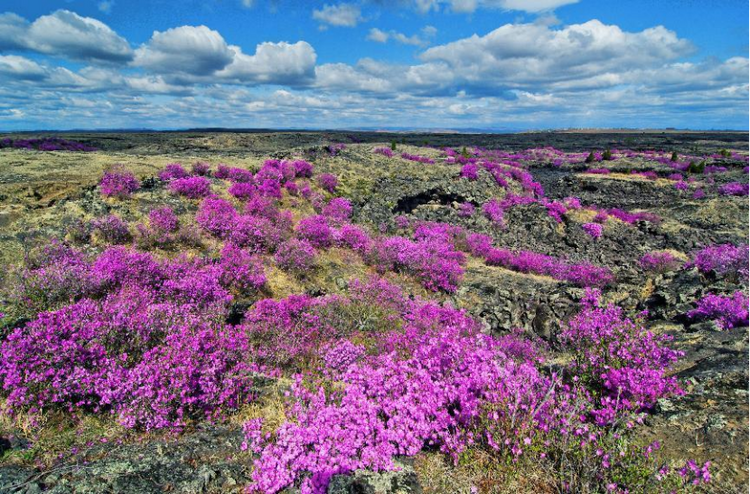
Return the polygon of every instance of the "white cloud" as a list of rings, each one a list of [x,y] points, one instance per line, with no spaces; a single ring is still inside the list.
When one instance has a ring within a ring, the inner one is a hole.
[[[465,13],[470,14],[479,9],[495,9],[513,11],[519,11],[534,14],[549,12],[566,5],[577,3],[580,0],[393,0],[397,5],[410,4],[417,12],[424,13],[445,9],[457,13]]]
[[[430,43],[430,39],[436,35],[437,29],[432,26],[426,26],[421,31],[422,35],[415,34],[410,36],[394,30],[384,31],[377,28],[372,28],[365,39],[380,43],[385,43],[392,40],[402,44],[416,46],[426,46]]]
[[[7,13],[0,14],[0,50],[9,49],[23,48],[23,41],[26,36],[26,32],[28,28],[28,21],[22,17],[8,11]]]
[[[236,46],[229,46],[234,53],[232,63],[226,66],[223,70],[216,73],[217,78],[236,81],[240,83],[257,83],[299,85],[312,81],[317,57],[315,51],[310,44],[304,41],[300,41],[292,44],[285,42],[274,43],[268,42],[259,44],[254,55],[247,55],[242,53],[240,48]]]
[[[482,37],[476,35],[426,50],[421,56],[422,61],[429,63],[443,63],[461,79],[470,84],[480,87],[521,87],[531,84],[550,84],[561,81],[578,80],[585,84],[587,78],[598,76],[605,73],[621,73],[629,70],[663,64],[692,52],[693,47],[687,40],[681,39],[672,31],[660,26],[633,33],[623,31],[617,26],[604,24],[597,20],[556,29],[542,24],[506,24]]]
[[[79,60],[95,62],[121,62],[130,60],[132,56],[132,51],[128,42],[105,24],[95,19],[88,17],[83,17],[73,12],[65,10],[59,10],[49,15],[42,16],[35,20],[29,27],[22,42],[24,46],[38,52],[75,60]]]
[[[5,56],[0,56],[0,76],[8,77],[19,80],[43,80],[47,75],[47,71],[37,63],[24,57],[11,55]]]
[[[229,65],[234,59],[235,51],[230,48],[218,32],[202,26],[183,26],[166,30],[162,32],[155,31],[149,41],[136,50],[135,57],[133,64],[154,73],[169,74],[186,74],[190,76],[207,76],[223,69]]]
[[[336,5],[325,4],[322,9],[317,9],[313,11],[312,17],[320,23],[322,29],[328,26],[343,27],[354,27],[363,20],[360,7],[354,4],[342,3]]]
[[[255,4],[255,1],[253,0],[241,0],[241,5],[245,8],[253,8]]]
[[[390,37],[389,33],[388,33],[377,28],[371,28],[366,38],[367,40],[376,42],[381,43],[386,43]]]
[[[99,2],[97,6],[100,11],[106,14],[110,14],[115,4],[115,0],[104,0]]]

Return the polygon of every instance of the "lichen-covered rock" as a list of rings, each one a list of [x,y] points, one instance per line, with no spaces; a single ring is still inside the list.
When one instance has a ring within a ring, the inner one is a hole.
[[[375,472],[363,470],[358,470],[348,475],[337,475],[332,478],[328,488],[328,494],[419,494],[423,492],[413,467],[404,463],[398,463],[400,470],[395,471]]]

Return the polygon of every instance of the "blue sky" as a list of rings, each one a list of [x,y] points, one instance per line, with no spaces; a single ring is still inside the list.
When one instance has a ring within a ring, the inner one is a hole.
[[[180,128],[201,126],[300,128],[443,128],[528,129],[582,127],[748,128],[748,3],[736,1],[480,0],[369,0],[334,2],[296,2],[281,0],[137,0],[10,1],[0,7],[0,130],[88,128]]]

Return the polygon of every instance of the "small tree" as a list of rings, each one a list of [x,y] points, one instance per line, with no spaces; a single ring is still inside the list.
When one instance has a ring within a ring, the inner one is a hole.
[[[461,152],[461,154],[463,157],[468,159],[470,156],[468,151],[466,147],[464,145]]]
[[[697,163],[695,161],[691,162],[687,170],[688,173],[697,174],[702,174],[704,171],[706,165],[705,161],[700,161],[702,162]]]
[[[610,149],[606,149],[603,153],[602,156],[602,160],[608,161],[612,160],[612,154]]]
[[[593,151],[591,151],[585,160],[585,163],[591,163],[595,161],[595,155]]]
[[[673,162],[677,162],[678,160],[678,153],[675,151],[674,150],[671,156],[671,161]]]
[[[396,151],[397,147],[396,141],[394,140],[392,140],[390,145],[390,149],[393,151]]]

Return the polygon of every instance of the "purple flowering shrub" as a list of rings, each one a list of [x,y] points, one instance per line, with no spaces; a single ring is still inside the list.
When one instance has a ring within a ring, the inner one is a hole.
[[[591,237],[596,239],[601,237],[603,232],[603,225],[596,223],[585,223],[581,225],[581,226],[584,231]]]
[[[352,211],[352,206],[349,200],[342,198],[333,198],[323,207],[322,214],[326,217],[335,222],[345,222],[351,217]]]
[[[404,159],[421,163],[426,164],[434,164],[435,162],[434,160],[428,157],[418,155],[414,155],[409,153],[404,152],[400,155],[402,159]]]
[[[368,255],[368,262],[373,265],[381,273],[388,271],[403,271],[418,278],[425,288],[434,291],[445,291],[451,293],[455,291],[463,278],[463,270],[462,265],[465,260],[464,253],[457,251],[451,244],[435,239],[425,239],[413,241],[403,237],[396,236],[379,239],[375,241]]]
[[[487,264],[504,267],[515,271],[550,276],[556,279],[569,282],[582,287],[602,287],[614,282],[614,277],[609,269],[585,263],[570,264],[553,257],[529,251],[523,251],[513,252],[505,249],[491,248],[484,255]]]
[[[325,173],[318,176],[318,185],[325,190],[330,193],[334,192],[338,185],[338,180],[336,176],[328,173]]]
[[[293,486],[304,492],[325,492],[332,476],[360,469],[393,470],[395,456],[414,456],[426,447],[441,451],[456,461],[470,448],[482,448],[502,459],[541,462],[554,470],[596,465],[596,474],[578,482],[591,482],[591,489],[623,489],[654,481],[652,472],[679,484],[686,477],[709,481],[708,465],[696,468],[696,475],[671,473],[667,467],[652,465],[645,475],[643,462],[659,445],[655,443],[642,450],[609,431],[615,426],[609,418],[627,419],[633,410],[650,407],[656,398],[680,392],[673,381],[662,372],[678,354],[660,345],[662,341],[629,323],[613,306],[601,310],[586,306],[570,331],[604,344],[585,355],[592,377],[605,360],[614,364],[608,380],[590,378],[591,390],[578,381],[569,384],[559,375],[540,372],[545,360],[539,349],[514,335],[499,338],[479,333],[477,324],[462,311],[417,300],[410,301],[381,281],[365,292],[380,306],[389,308],[384,320],[401,321],[401,330],[384,334],[370,332],[371,338],[363,345],[357,328],[338,321],[332,329],[319,315],[332,308],[339,312],[363,300],[355,295],[349,300],[291,297],[282,301],[264,301],[248,317],[247,330],[253,341],[275,350],[276,362],[286,365],[306,359],[316,362],[318,374],[337,381],[334,388],[314,379],[298,377],[287,396],[285,411],[287,420],[272,432],[264,432],[263,418],[246,422],[244,448],[256,456],[250,492],[278,492]],[[644,375],[661,386],[652,390],[641,381],[620,380],[623,369],[634,369],[656,371]],[[618,387],[624,402],[610,403],[608,382]],[[569,476],[559,480],[571,488]],[[603,414],[610,409],[615,417]],[[617,325],[613,331],[605,323]]]
[[[748,183],[735,182],[731,182],[724,185],[720,186],[718,190],[720,195],[733,196],[748,196],[750,188]]]
[[[498,225],[504,225],[504,209],[501,203],[495,199],[491,199],[482,205],[482,211],[487,218],[494,223]]]
[[[128,227],[128,224],[116,215],[112,214],[107,216],[95,219],[91,221],[92,231],[97,234],[104,242],[114,244],[125,244],[131,240],[131,234]]]
[[[692,260],[685,266],[689,268],[694,267],[703,274],[712,274],[721,277],[726,277],[732,280],[748,282],[748,245],[746,244],[735,246],[731,244],[716,244],[718,245],[709,246],[695,253]]]
[[[367,231],[357,225],[345,224],[340,228],[333,230],[333,238],[336,245],[349,248],[357,252],[362,255],[366,255],[369,251],[373,242]]]
[[[472,217],[474,214],[476,209],[474,205],[470,202],[464,202],[459,205],[457,213],[459,217],[465,218]]]
[[[25,313],[35,314],[42,311],[57,308],[64,304],[73,302],[94,292],[97,284],[89,277],[90,262],[83,253],[63,243],[53,240],[49,244],[32,250],[24,259],[24,266],[15,273],[14,285],[11,294],[12,301],[21,307]]]
[[[158,175],[159,179],[163,181],[168,182],[177,179],[189,178],[190,174],[180,163],[172,163],[167,165]]]
[[[199,226],[214,235],[220,238],[226,238],[231,232],[239,216],[239,214],[232,204],[223,199],[212,197],[208,197],[202,201],[196,214],[196,221]]]
[[[0,149],[9,148],[45,151],[63,151],[90,152],[98,150],[96,148],[80,142],[59,138],[48,138],[16,139],[12,139],[8,138],[0,139]]]
[[[596,406],[590,411],[596,423],[601,425],[610,423],[624,410],[637,412],[651,408],[659,397],[682,393],[675,378],[666,376],[671,365],[684,353],[668,348],[665,344],[672,339],[666,336],[656,336],[644,328],[641,321],[628,319],[620,308],[612,304],[600,307],[600,294],[595,290],[587,289],[580,313],[567,323],[559,337],[561,342],[574,351],[573,369],[597,398]]]
[[[393,157],[394,153],[390,148],[384,147],[378,147],[373,150],[373,153],[378,154],[380,154],[389,158]]]
[[[174,193],[188,198],[195,199],[206,197],[211,194],[210,182],[207,178],[200,176],[194,176],[196,177],[176,178],[171,181],[168,188]]]
[[[682,263],[674,254],[666,251],[660,251],[658,252],[651,252],[643,255],[639,261],[640,266],[646,271],[663,274],[664,273],[678,269],[681,267]]]
[[[222,271],[220,278],[221,285],[240,292],[256,291],[262,288],[266,282],[266,278],[261,260],[247,251],[242,249],[231,243],[227,243],[222,250],[219,265]]]
[[[210,176],[210,167],[209,163],[203,162],[195,162],[192,166],[191,170],[193,175],[198,176]]]
[[[462,178],[466,178],[470,180],[476,180],[479,178],[478,175],[479,168],[477,164],[473,163],[468,163],[461,168],[460,175]]]
[[[687,315],[690,319],[699,320],[714,320],[721,329],[730,329],[735,327],[748,325],[748,297],[741,291],[737,291],[731,296],[724,296],[713,294],[708,294],[698,301],[695,309],[689,311]]]
[[[297,236],[307,241],[313,246],[317,248],[323,248],[331,246],[333,233],[326,216],[316,215],[304,218],[300,220],[295,228]]]
[[[136,177],[130,172],[119,166],[115,166],[104,172],[99,184],[101,194],[106,197],[113,197],[123,199],[130,197],[132,193],[140,188],[140,183]]]
[[[313,268],[315,264],[315,260],[316,252],[314,246],[306,240],[293,238],[286,241],[279,246],[274,256],[274,260],[280,268],[297,273],[302,273]]]

